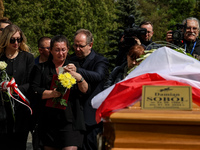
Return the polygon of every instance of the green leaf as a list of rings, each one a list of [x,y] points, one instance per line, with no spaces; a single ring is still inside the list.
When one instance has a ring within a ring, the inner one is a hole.
[[[66,106],[67,106],[66,100],[65,99],[61,99],[60,102],[61,105]]]

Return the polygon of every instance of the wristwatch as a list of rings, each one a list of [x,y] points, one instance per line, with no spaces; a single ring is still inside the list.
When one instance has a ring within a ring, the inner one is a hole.
[[[83,76],[80,81],[77,81],[77,83],[80,83],[84,81],[84,80]]]

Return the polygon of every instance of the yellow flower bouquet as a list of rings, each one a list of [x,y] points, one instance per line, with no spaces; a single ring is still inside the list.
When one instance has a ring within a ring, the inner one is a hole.
[[[53,97],[53,101],[55,105],[58,104],[65,106],[67,106],[66,98],[65,100],[63,97],[67,91],[67,90],[71,89],[71,88],[75,83],[76,85],[76,80],[70,73],[66,72],[67,73],[60,73],[58,76],[58,80],[55,80],[56,87],[56,91],[60,92],[62,95],[62,97],[54,98]]]

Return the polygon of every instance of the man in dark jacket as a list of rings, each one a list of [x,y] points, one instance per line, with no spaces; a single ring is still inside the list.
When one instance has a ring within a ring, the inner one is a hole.
[[[38,50],[40,55],[39,56],[35,58],[35,64],[43,63],[43,62],[47,61],[50,53],[50,44],[51,38],[46,36],[41,37],[38,41]]]
[[[146,50],[150,50],[153,49],[158,48],[161,46],[157,44],[152,41],[152,38],[154,33],[153,28],[153,24],[149,21],[144,21],[140,23],[139,27],[141,28],[145,28],[147,31],[145,35],[142,34],[140,38],[141,45],[145,47]]]
[[[86,133],[84,137],[83,148],[85,150],[97,150],[97,135],[102,132],[102,127],[103,129],[102,123],[98,124],[96,123],[95,116],[96,110],[92,108],[91,103],[91,99],[97,94],[103,90],[104,80],[105,82],[106,77],[108,74],[108,60],[104,57],[99,54],[96,53],[92,48],[94,39],[93,38],[92,34],[89,30],[83,29],[79,29],[75,34],[74,39],[74,43],[73,47],[75,51],[75,56],[71,57],[71,61],[78,61],[81,67],[77,68],[75,66],[71,66],[72,71],[74,69],[84,77],[79,81],[76,81],[79,83],[85,80],[91,85],[92,92],[91,93],[87,98],[83,99],[84,105],[84,113],[86,128]]]
[[[146,34],[142,34],[137,36],[139,37],[133,36],[132,40],[133,39],[134,39],[131,44],[129,42],[131,42],[129,38],[128,37],[128,44],[126,44],[125,39],[123,34],[121,38],[120,37],[119,46],[119,53],[117,54],[116,61],[116,66],[120,66],[121,65],[125,62],[126,62],[126,56],[128,51],[130,47],[136,45],[136,44],[141,45],[143,46],[145,50],[157,49],[158,48],[162,46],[152,41],[152,38],[154,33],[153,28],[153,24],[149,21],[144,21],[140,23],[139,28],[143,28],[146,29]]]
[[[200,40],[198,39],[199,33],[199,21],[198,19],[193,17],[186,18],[188,19],[183,20],[183,25],[187,25],[184,28],[184,32],[183,30],[184,35],[183,39],[180,45],[180,47],[184,48],[186,50],[184,51],[191,54],[191,55],[199,60],[200,60]],[[174,42],[172,35],[172,30],[169,30],[167,33],[166,37],[166,41],[169,42]]]
[[[140,39],[141,43],[142,44],[146,46],[147,46],[152,43],[152,37],[154,33],[153,30],[153,24],[149,21],[145,21],[141,22],[139,26],[140,28],[144,28],[148,30],[147,31],[145,35],[141,35]]]

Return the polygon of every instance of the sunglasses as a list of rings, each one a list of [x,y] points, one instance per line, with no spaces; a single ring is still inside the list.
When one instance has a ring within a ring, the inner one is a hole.
[[[11,38],[10,41],[11,44],[13,44],[17,41],[19,43],[21,43],[23,39],[24,38]]]

